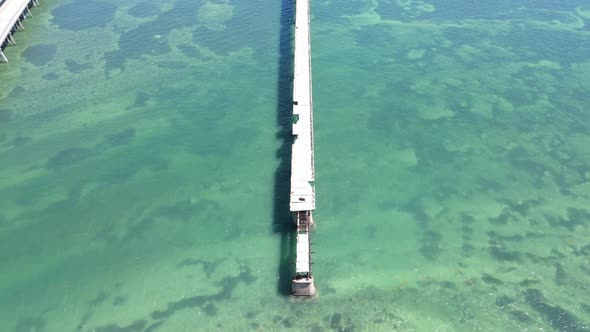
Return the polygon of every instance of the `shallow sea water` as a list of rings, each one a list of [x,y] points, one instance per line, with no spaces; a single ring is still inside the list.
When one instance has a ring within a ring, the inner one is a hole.
[[[15,35],[18,45],[4,50],[11,63],[0,66],[0,331],[297,331],[590,331],[590,208],[590,5],[587,1],[509,0],[482,2],[463,0],[312,0],[312,27],[317,200],[314,269],[319,298],[304,303],[289,299],[290,221],[287,210],[293,1],[181,0],[152,2],[133,0],[55,0],[44,2],[25,23],[27,30]]]

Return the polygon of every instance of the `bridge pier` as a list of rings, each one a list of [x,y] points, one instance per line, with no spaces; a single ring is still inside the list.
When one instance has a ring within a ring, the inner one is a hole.
[[[9,62],[8,61],[8,60],[1,49],[0,50],[0,62],[5,63]]]
[[[293,296],[310,297],[314,297],[316,294],[316,290],[313,277],[310,275],[295,275],[292,281],[292,285],[291,292]]]

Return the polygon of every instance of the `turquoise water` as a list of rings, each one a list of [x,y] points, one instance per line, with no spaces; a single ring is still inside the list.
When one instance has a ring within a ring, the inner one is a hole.
[[[289,228],[288,199],[292,1],[182,0],[156,2],[132,0],[55,0],[44,2],[25,23],[27,30],[15,35],[18,45],[4,50],[11,62],[0,67],[0,331],[297,331],[590,331],[590,209],[590,78],[590,6],[586,1],[506,0],[479,2],[464,0],[312,0],[312,26],[317,199],[314,270],[319,297],[311,302],[293,302],[289,297]]]

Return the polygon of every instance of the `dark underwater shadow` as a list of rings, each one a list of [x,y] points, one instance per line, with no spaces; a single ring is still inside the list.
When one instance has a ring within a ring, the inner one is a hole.
[[[291,148],[293,140],[292,131],[292,100],[293,78],[293,47],[295,8],[295,0],[282,0],[280,22],[279,56],[278,69],[277,108],[277,115],[276,119],[278,130],[277,137],[281,143],[276,155],[280,162],[275,172],[273,218],[273,232],[280,235],[280,247],[279,278],[277,288],[279,295],[290,295],[290,285],[293,272],[292,267],[292,243],[291,234],[294,230],[294,226],[289,208],[290,192]]]

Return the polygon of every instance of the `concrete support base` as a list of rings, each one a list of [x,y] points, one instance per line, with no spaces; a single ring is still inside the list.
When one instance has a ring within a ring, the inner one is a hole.
[[[293,279],[292,282],[291,292],[293,296],[312,297],[316,295],[316,290],[313,277],[308,278],[298,279]]]
[[[7,63],[8,61],[8,60],[2,51],[0,49],[0,62]]]

